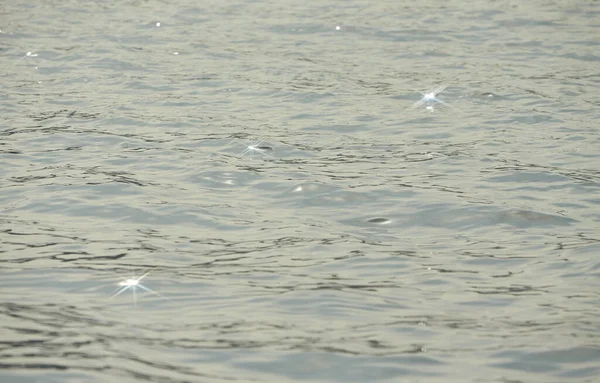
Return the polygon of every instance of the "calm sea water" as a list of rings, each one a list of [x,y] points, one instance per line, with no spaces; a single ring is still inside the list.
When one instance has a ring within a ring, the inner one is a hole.
[[[0,382],[528,382],[598,382],[600,378],[600,59],[600,3],[596,1],[210,1],[6,1],[0,5],[1,122],[0,127]],[[447,104],[425,102],[413,108],[425,92],[447,85],[437,96]]]

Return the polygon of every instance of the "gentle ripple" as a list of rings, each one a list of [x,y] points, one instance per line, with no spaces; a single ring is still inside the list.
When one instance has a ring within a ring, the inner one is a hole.
[[[598,45],[600,7],[598,2],[399,2],[331,1],[121,2],[45,1],[1,4],[2,76],[0,143],[1,382],[283,382],[596,382],[600,372],[600,159]],[[119,279],[149,271],[142,283],[160,296],[138,290],[136,306],[129,292],[110,298]],[[410,108],[426,89],[449,85],[440,97],[454,107]],[[261,149],[241,155],[250,143]]]

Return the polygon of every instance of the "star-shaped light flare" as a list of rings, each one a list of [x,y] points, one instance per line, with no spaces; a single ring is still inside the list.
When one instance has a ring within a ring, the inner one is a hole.
[[[274,151],[272,147],[265,145],[263,140],[251,140],[246,146],[244,150],[238,154],[237,158],[241,158],[248,153],[251,157],[253,153],[257,153],[270,158],[274,158],[267,152]]]
[[[425,93],[422,93],[423,97],[418,101],[414,103],[412,107],[415,108],[419,107],[425,104],[427,110],[432,111],[434,110],[434,103],[436,102],[448,107],[454,108],[446,102],[439,98],[438,95],[446,89],[448,85],[444,85],[436,88],[435,89]]]
[[[151,270],[136,278],[135,277],[131,277],[124,280],[118,283],[118,287],[111,296],[111,299],[121,294],[130,288],[132,290],[133,296],[134,305],[138,304],[137,303],[137,296],[136,291],[138,287],[148,292],[160,297],[162,296],[149,288],[141,284],[140,281],[148,275],[151,271]]]

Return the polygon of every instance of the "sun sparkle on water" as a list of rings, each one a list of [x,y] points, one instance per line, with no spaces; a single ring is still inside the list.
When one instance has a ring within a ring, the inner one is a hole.
[[[131,277],[117,283],[118,287],[110,297],[111,299],[116,297],[120,295],[131,288],[134,304],[135,306],[137,303],[137,288],[139,288],[157,296],[161,297],[161,295],[157,293],[153,290],[141,284],[140,281],[148,275],[151,272],[149,271],[137,278]]]

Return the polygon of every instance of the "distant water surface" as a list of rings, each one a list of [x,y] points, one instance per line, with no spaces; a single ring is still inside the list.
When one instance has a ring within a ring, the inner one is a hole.
[[[323,1],[46,1],[7,1],[0,5],[0,113],[0,382],[398,382],[595,383],[600,378],[600,73],[600,3],[593,1],[518,2],[514,1]],[[413,108],[425,92],[447,85],[436,97],[448,104],[425,102]],[[136,288],[114,295],[127,278],[135,279],[150,271]]]

